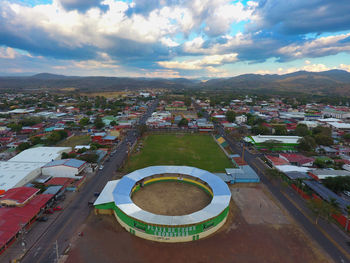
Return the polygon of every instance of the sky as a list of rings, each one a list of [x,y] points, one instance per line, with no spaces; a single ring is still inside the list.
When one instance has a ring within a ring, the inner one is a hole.
[[[0,76],[29,75],[44,72],[67,75],[86,76],[97,76],[175,78],[179,77],[194,78],[206,78],[229,77],[248,73],[271,74],[284,74],[301,70],[312,71],[323,71],[333,69],[340,69],[350,71],[350,0],[266,0],[246,1],[210,0],[49,0],[0,0]]]

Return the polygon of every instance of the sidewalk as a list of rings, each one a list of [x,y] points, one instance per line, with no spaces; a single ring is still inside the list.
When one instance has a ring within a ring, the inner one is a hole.
[[[61,215],[61,211],[56,211],[52,214],[44,214],[42,215],[48,217],[48,221],[44,222],[35,221],[30,228],[26,232],[23,237],[25,243],[25,247],[22,246],[22,238],[20,235],[17,239],[0,257],[0,262],[11,262],[17,259],[17,260],[21,258],[35,243],[50,227],[57,219]],[[67,208],[72,201],[76,196],[79,192],[70,192],[66,191],[65,194],[66,198],[62,201],[58,201],[57,204],[64,208],[63,209]],[[87,179],[91,179],[91,175],[88,175]]]

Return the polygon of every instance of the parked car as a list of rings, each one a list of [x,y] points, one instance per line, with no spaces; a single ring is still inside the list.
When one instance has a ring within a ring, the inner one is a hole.
[[[104,166],[102,164],[99,168],[99,170],[103,170]]]
[[[94,196],[98,197],[100,194],[100,192],[96,192],[95,191]]]
[[[346,196],[350,197],[350,191],[343,191],[343,192]]]
[[[64,209],[60,206],[57,206],[53,208],[53,211],[60,211]]]
[[[45,211],[46,214],[53,214],[54,212],[55,211],[51,208],[47,209]]]
[[[48,221],[48,217],[44,216],[42,216],[38,218],[37,221],[41,222],[45,222]]]

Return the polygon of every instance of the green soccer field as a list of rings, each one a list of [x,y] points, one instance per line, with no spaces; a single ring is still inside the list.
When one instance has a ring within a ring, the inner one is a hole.
[[[211,172],[224,172],[226,167],[227,168],[233,167],[233,163],[229,160],[210,135],[191,135],[193,134],[177,135],[168,134],[166,135],[149,135],[142,141],[143,147],[139,152],[135,151],[131,156],[124,170],[125,172],[129,172],[152,165],[183,165],[192,166],[210,171]]]

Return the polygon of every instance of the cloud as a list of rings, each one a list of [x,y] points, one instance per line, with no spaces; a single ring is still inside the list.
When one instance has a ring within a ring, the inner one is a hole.
[[[330,0],[295,0],[291,1],[269,0],[261,0],[252,17],[253,22],[250,26],[250,30],[256,31],[261,29],[264,30],[277,31],[281,33],[294,35],[311,33],[334,32],[350,29],[350,1],[346,0],[328,1]]]
[[[339,70],[340,69],[350,72],[350,64],[348,65],[344,64],[340,64],[339,66]]]
[[[337,54],[341,52],[350,52],[350,42],[345,40],[347,40],[350,38],[350,33],[346,34],[343,34],[325,37],[318,38],[310,41],[306,41],[301,44],[293,44],[282,47],[277,51],[283,57],[297,59],[295,58],[315,57],[319,57]]]
[[[0,47],[0,58],[3,59],[14,59],[16,57],[17,53],[13,48],[7,47]]]
[[[224,64],[231,63],[237,61],[237,56],[236,52],[231,54],[217,55],[206,56],[200,59],[189,60],[181,61],[162,61],[158,62],[159,65],[165,68],[177,69],[190,70],[198,70],[202,69],[206,67],[209,71],[213,72],[213,66],[220,66]]]
[[[101,9],[106,10],[106,6],[102,4],[101,3],[102,0],[58,0],[60,4],[61,4],[63,8],[69,11],[74,10],[78,10],[83,12],[88,10],[94,7],[97,7]]]

